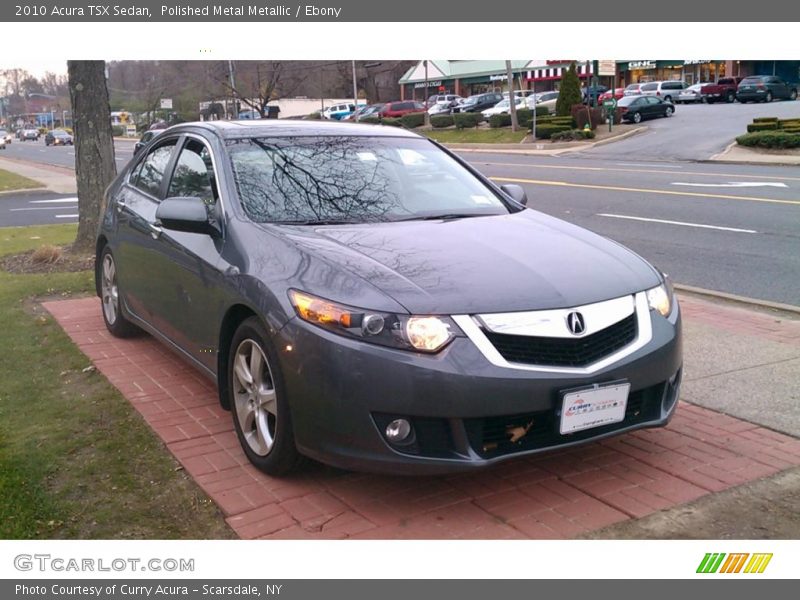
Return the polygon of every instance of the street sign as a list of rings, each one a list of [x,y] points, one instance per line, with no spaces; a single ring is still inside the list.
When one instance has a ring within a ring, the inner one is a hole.
[[[130,124],[130,123],[126,125],[126,136],[129,137],[135,137],[137,133],[135,124]]]
[[[613,77],[616,73],[616,60],[598,60],[598,76],[609,76]]]
[[[160,99],[160,108],[163,109],[167,109],[171,110],[173,107],[173,103],[171,98]]]
[[[616,108],[617,106],[617,101],[616,99],[612,97],[603,101],[603,107],[607,109],[608,110],[612,110]]]

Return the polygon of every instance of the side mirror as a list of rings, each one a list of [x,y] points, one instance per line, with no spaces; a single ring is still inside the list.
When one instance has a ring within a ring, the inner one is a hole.
[[[156,218],[164,228],[171,230],[211,235],[219,234],[218,229],[211,222],[205,202],[201,198],[193,197],[169,197],[160,203],[156,211]]]
[[[506,184],[501,186],[501,190],[504,192],[516,202],[522,205],[527,206],[528,199],[525,190],[521,186],[514,184]]]

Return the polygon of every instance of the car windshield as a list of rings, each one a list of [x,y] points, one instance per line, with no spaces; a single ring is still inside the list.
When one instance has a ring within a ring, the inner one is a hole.
[[[253,221],[304,224],[327,223],[361,223],[445,217],[459,217],[508,214],[509,210],[501,199],[455,160],[427,140],[410,138],[351,136],[272,138],[251,138],[232,140],[228,143],[238,192],[245,212]]]
[[[640,84],[630,84],[624,89],[631,91],[638,90],[640,86]]]

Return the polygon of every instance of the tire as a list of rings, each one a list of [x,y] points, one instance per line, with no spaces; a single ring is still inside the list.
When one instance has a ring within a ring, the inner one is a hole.
[[[271,476],[285,475],[300,468],[302,460],[295,446],[291,415],[277,356],[264,327],[258,317],[250,317],[240,324],[234,335],[229,349],[228,368],[228,391],[235,430],[244,453],[255,467]]]
[[[642,117],[640,112],[635,112],[633,115],[632,119],[634,123],[638,124],[639,123],[642,121]]]
[[[117,279],[116,263],[109,247],[105,246],[99,256],[97,269],[100,283],[103,318],[107,329],[114,337],[125,338],[139,334],[141,330],[135,325],[126,319],[121,310],[119,287]]]
[[[733,103],[735,99],[735,95],[731,92],[728,92],[726,95],[725,99],[726,103]]]
[[[796,89],[792,89],[790,93],[789,100],[794,101],[797,99],[798,93]]]
[[[772,102],[773,98],[772,92],[768,90],[765,98],[765,102],[768,103]]]
[[[665,114],[664,116],[668,118],[671,117],[675,110],[670,107],[666,107],[665,110]]]
[[[707,97],[703,96],[702,95],[700,102],[703,104],[708,104],[709,102]]]
[[[672,103],[672,96],[670,95],[664,97],[664,101],[667,102]]]

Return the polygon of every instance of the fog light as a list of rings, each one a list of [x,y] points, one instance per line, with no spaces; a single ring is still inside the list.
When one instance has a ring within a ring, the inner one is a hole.
[[[385,321],[383,316],[376,314],[366,314],[362,321],[362,329],[365,334],[374,335],[380,334],[384,330]]]
[[[385,433],[388,441],[395,443],[401,442],[407,439],[411,433],[411,424],[405,419],[395,419],[386,426]]]

